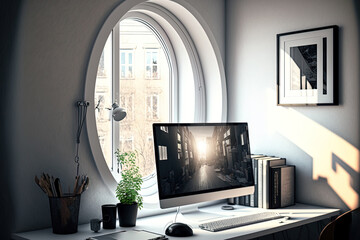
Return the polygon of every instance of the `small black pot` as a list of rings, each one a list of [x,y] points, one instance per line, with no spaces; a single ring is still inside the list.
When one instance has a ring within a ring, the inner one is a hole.
[[[138,209],[138,204],[136,203],[130,204],[126,204],[118,203],[117,205],[119,221],[119,226],[122,227],[132,227],[136,225],[136,221]]]

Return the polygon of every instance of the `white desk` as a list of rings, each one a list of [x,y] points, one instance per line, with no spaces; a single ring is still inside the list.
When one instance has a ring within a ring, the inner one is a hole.
[[[230,239],[249,239],[263,236],[290,229],[336,216],[340,214],[340,209],[332,209],[315,206],[300,204],[286,208],[278,209],[263,209],[240,206],[235,205],[235,210],[221,210],[221,204],[201,208],[202,211],[218,213],[226,215],[247,214],[264,211],[276,211],[283,215],[289,215],[291,218],[283,223],[278,220],[274,220],[218,232],[209,232],[192,225],[194,231],[194,235],[185,239],[209,240]],[[128,230],[132,228],[122,228],[118,227],[113,230],[101,230],[97,233],[91,232],[89,224],[85,224],[78,227],[78,232],[74,234],[62,235],[53,234],[51,228],[42,230],[13,234],[13,239],[18,240],[47,240],[51,239],[58,240],[83,240],[89,237],[94,237],[122,230]],[[143,229],[162,234],[164,234],[165,226],[174,219],[175,213],[169,213],[138,219],[136,227],[133,229]],[[181,239],[177,237],[169,237],[169,239]]]

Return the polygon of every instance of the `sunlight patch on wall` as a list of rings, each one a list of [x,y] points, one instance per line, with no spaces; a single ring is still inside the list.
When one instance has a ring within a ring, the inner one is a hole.
[[[276,116],[273,122],[278,132],[287,138],[313,158],[313,180],[317,180],[321,177],[326,179],[329,185],[349,208],[353,209],[357,207],[359,203],[359,195],[353,187],[353,182],[358,180],[359,168],[359,150],[351,144],[342,138],[321,125],[298,112],[293,109],[282,108],[278,107],[276,110]]]

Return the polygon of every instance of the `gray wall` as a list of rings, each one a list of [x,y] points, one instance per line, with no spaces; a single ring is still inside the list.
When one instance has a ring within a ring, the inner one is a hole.
[[[67,1],[26,0],[19,5],[19,13],[17,34],[13,42],[14,52],[14,59],[10,65],[12,69],[7,88],[8,95],[7,102],[9,111],[5,113],[6,132],[1,134],[8,144],[6,161],[10,164],[4,172],[8,173],[11,192],[11,201],[14,209],[8,211],[12,218],[10,222],[15,223],[11,230],[17,232],[50,227],[50,215],[48,199],[34,183],[34,176],[45,172],[64,179],[64,184],[71,185],[76,172],[76,166],[74,162],[76,129],[76,110],[75,103],[83,98],[85,75],[87,66],[93,43],[102,24],[113,8],[123,1],[117,0],[89,0]],[[80,173],[85,173],[91,178],[89,190],[83,194],[81,202],[80,217],[80,223],[88,222],[90,218],[100,217],[100,206],[105,203],[118,202],[112,196],[103,183],[94,163],[87,138],[85,128],[81,137],[80,156]],[[225,31],[224,27],[225,17],[225,5],[223,1],[212,0],[210,4],[206,0],[189,1],[209,25],[219,45],[222,56],[225,56]]]
[[[226,68],[228,84],[228,121],[245,121],[249,122],[250,137],[252,152],[286,157],[289,164],[295,164],[297,168],[296,198],[300,202],[335,207],[345,210],[359,206],[359,65],[359,41],[358,6],[357,1],[345,0],[304,0],[300,1],[292,0],[227,0],[226,14]],[[298,30],[320,27],[337,24],[340,28],[339,61],[339,83],[340,106],[303,107],[284,107],[276,105],[276,34]]]

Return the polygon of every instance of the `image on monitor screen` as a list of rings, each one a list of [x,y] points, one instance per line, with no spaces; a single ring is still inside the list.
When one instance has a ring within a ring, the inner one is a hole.
[[[155,154],[158,183],[158,187],[160,200],[170,198],[181,197],[246,187],[255,185],[254,183],[248,129],[247,123],[179,124],[159,124],[153,124]]]

